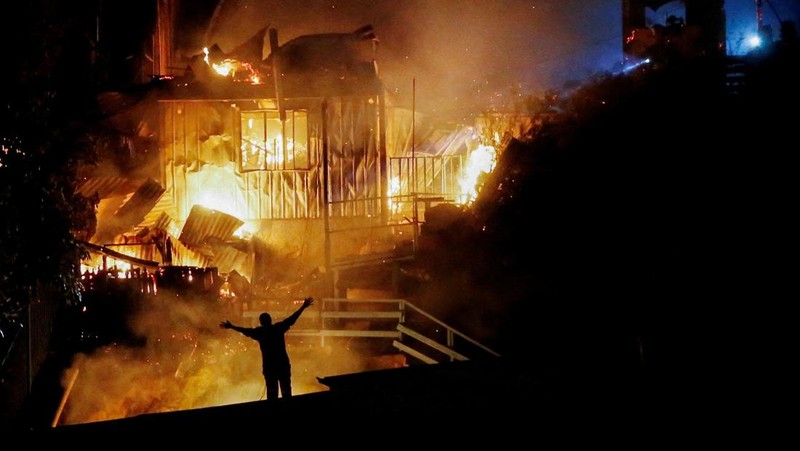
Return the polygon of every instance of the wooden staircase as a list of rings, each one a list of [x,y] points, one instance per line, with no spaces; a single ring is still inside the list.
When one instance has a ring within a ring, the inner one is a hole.
[[[366,299],[324,298],[317,301],[313,307],[308,309],[289,332],[289,336],[317,337],[323,347],[328,339],[343,338],[379,340],[391,340],[391,346],[410,357],[413,363],[433,364],[448,361],[462,361],[490,357],[499,357],[498,353],[428,313],[404,299]],[[262,310],[243,311],[242,317],[253,326],[258,325],[258,316]],[[275,320],[279,320],[290,315],[296,308],[292,306],[282,311],[269,311]]]

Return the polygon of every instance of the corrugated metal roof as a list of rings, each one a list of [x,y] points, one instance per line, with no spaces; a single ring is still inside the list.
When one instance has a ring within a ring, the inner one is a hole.
[[[252,270],[251,265],[247,260],[250,254],[241,251],[227,245],[217,245],[212,246],[213,252],[213,264],[218,268],[220,273],[229,273],[234,270],[238,272],[249,279],[251,278]]]
[[[138,224],[158,202],[159,199],[165,190],[159,183],[151,179],[149,179],[142,183],[135,192],[118,210],[115,215],[120,218],[130,218],[136,221],[129,225],[132,227]]]
[[[213,264],[207,256],[195,250],[188,247],[183,243],[178,240],[172,239],[172,265],[207,267],[213,266]]]
[[[190,246],[201,246],[208,242],[211,237],[223,241],[230,239],[235,231],[245,223],[243,221],[233,216],[220,211],[211,209],[195,204],[192,208],[179,237],[180,241]]]
[[[175,223],[173,218],[177,216],[177,209],[174,203],[174,199],[170,191],[165,191],[160,197],[155,205],[145,216],[140,225],[165,230],[175,237],[180,236],[180,229]],[[170,229],[171,226],[174,230]]]

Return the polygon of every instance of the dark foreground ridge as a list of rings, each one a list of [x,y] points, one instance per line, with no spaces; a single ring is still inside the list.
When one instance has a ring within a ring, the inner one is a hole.
[[[612,436],[658,443],[685,433],[711,431],[708,418],[721,419],[727,406],[706,387],[670,386],[662,382],[648,381],[645,374],[619,375],[612,377],[551,375],[531,369],[531,365],[521,365],[500,360],[496,362],[455,362],[373,371],[319,378],[331,390],[285,398],[174,412],[141,415],[130,418],[66,426],[30,432],[28,438],[54,440],[60,443],[87,443],[97,437],[115,437],[115,441],[158,442],[159,437],[184,443],[201,443],[208,439],[283,435],[289,431],[305,431],[297,444],[317,441],[331,443],[369,437],[416,437],[420,434],[431,434],[427,440],[457,443],[481,439],[511,440],[522,439],[536,441],[555,438],[563,442]]]

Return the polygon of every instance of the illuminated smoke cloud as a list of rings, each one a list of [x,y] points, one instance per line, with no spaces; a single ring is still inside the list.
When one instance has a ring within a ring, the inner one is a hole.
[[[390,97],[398,106],[411,107],[413,86],[416,79],[416,107],[420,111],[458,120],[483,112],[490,108],[507,109],[521,96],[540,93],[547,89],[558,88],[567,80],[580,80],[593,73],[609,69],[621,60],[620,34],[608,30],[621,30],[620,8],[581,0],[545,1],[514,0],[458,2],[457,8],[450,2],[435,0],[416,0],[400,2],[389,0],[305,1],[281,0],[263,1],[230,0],[217,3],[216,14],[209,10],[203,26],[190,36],[183,36],[183,54],[198,54],[204,46],[218,45],[228,52],[265,27],[277,28],[280,43],[308,34],[349,32],[367,24],[372,25],[379,40],[377,59],[380,73]],[[269,54],[268,43],[264,49],[264,58]]]
[[[233,314],[207,299],[178,298],[163,294],[144,300],[139,311],[128,319],[129,328],[139,338],[134,345],[117,343],[100,348],[89,354],[78,354],[62,377],[62,385],[67,388],[74,377],[59,424],[72,424],[126,418],[142,414],[174,411],[254,401],[265,398],[259,350],[256,342],[219,328],[218,323],[226,318],[242,324]],[[293,393],[297,395],[327,390],[316,378],[361,371],[367,368],[370,360],[356,349],[328,343],[324,348],[316,337],[287,337],[287,346],[293,366]]]

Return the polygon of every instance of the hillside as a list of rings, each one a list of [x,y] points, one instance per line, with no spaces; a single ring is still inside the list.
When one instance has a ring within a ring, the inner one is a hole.
[[[643,370],[647,377],[676,386],[703,386],[720,395],[735,385],[740,396],[761,382],[783,377],[783,344],[790,333],[781,313],[790,278],[788,269],[796,221],[790,210],[796,191],[796,115],[790,111],[800,98],[798,45],[786,42],[767,53],[747,57],[744,87],[727,83],[728,69],[724,61],[690,60],[663,67],[645,67],[634,73],[598,77],[562,99],[560,116],[537,130],[531,140],[510,143],[471,211],[453,212],[435,236],[446,237],[428,258],[433,281],[421,297],[449,301],[442,314],[487,338],[504,356],[542,365],[556,375],[630,375]]]

